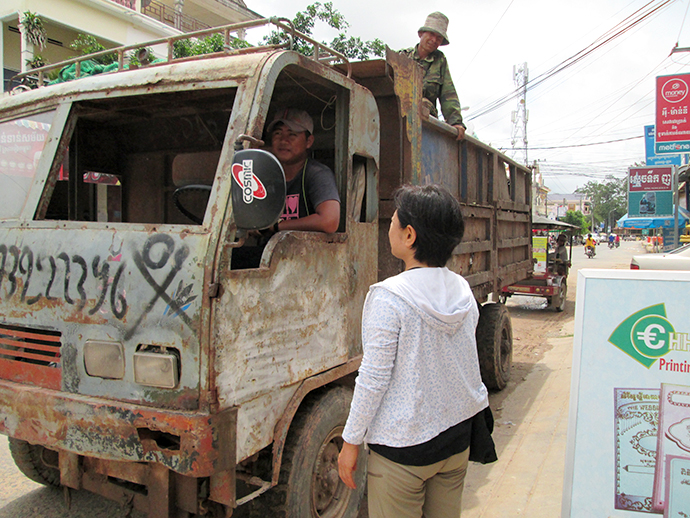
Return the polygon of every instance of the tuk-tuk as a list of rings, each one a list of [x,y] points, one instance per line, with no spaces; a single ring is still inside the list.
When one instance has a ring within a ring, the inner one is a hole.
[[[558,313],[564,310],[567,293],[567,277],[572,257],[573,231],[579,228],[567,223],[538,216],[533,216],[532,225],[532,242],[533,270],[530,277],[511,285],[503,287],[499,297],[499,302],[504,303],[510,297],[514,295],[540,296],[546,298],[550,306],[554,307]],[[556,243],[558,234],[564,234],[567,238],[566,243],[568,254],[567,262],[556,256]]]

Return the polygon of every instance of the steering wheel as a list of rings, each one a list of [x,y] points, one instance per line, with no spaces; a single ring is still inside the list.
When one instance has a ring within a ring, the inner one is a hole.
[[[180,199],[180,196],[185,193],[194,192],[211,193],[211,185],[192,184],[177,188],[173,194],[173,201],[175,206],[182,214],[193,222],[200,225],[203,223],[203,215],[201,218],[184,207]]]

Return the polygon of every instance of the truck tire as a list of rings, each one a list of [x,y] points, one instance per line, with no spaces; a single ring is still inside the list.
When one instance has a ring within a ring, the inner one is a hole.
[[[13,438],[9,438],[9,448],[13,459],[16,465],[24,475],[35,482],[48,486],[56,487],[60,485],[60,474],[58,466],[58,452],[51,450],[39,445],[33,445],[25,441]]]
[[[512,332],[512,327],[508,310],[503,304],[487,303],[480,307],[480,315],[476,333],[478,355],[482,379],[487,388],[501,391],[507,384],[509,379],[512,360],[513,341]]]
[[[352,391],[343,385],[310,394],[296,414],[287,437],[278,485],[265,494],[272,516],[279,518],[356,518],[366,483],[366,455],[361,451],[355,476],[357,490],[351,490],[339,479],[337,461],[343,441],[341,435],[349,413]]]

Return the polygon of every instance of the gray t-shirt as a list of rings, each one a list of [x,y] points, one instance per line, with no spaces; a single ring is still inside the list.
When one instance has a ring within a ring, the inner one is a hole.
[[[286,184],[286,199],[284,212],[282,216],[283,220],[302,218],[315,213],[316,207],[325,201],[332,200],[340,201],[334,174],[328,167],[313,159],[308,159],[302,172]]]

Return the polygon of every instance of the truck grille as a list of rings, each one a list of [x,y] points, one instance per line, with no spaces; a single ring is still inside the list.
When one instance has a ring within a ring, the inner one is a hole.
[[[61,386],[61,336],[59,332],[27,328],[0,324],[0,378],[47,388],[59,390]]]

